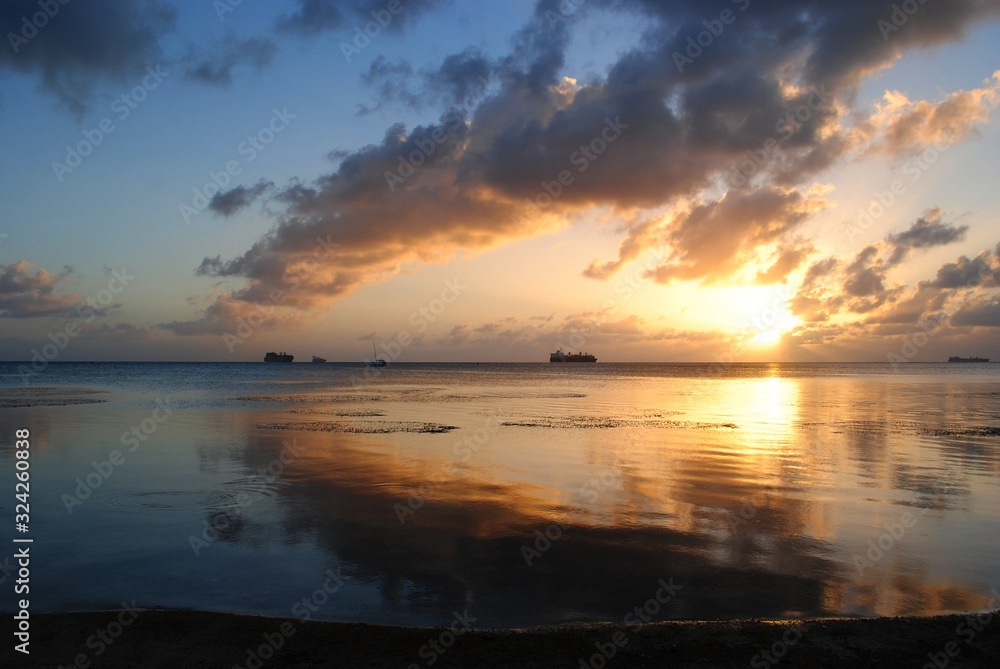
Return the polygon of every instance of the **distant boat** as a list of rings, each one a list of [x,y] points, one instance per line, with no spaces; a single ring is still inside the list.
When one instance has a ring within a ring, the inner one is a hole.
[[[271,362],[278,362],[291,363],[295,359],[293,355],[283,352],[279,353],[273,352],[267,352],[264,358],[264,362],[268,363]]]
[[[949,358],[948,362],[953,363],[987,363],[991,360],[988,358],[970,357],[966,358],[955,356]]]
[[[550,362],[554,363],[571,362],[588,362],[593,363],[597,361],[596,357],[587,353],[566,353],[559,349],[550,355]]]
[[[373,340],[373,351],[375,356],[373,361],[372,361],[367,364],[371,367],[385,367],[388,365],[388,361],[384,360],[379,360],[376,347]]]
[[[312,355],[312,362],[315,363],[325,363],[328,361],[324,358],[320,357],[314,355],[313,357]]]

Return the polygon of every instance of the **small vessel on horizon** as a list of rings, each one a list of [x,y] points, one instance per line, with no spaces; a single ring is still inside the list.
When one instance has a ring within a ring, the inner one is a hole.
[[[550,363],[563,362],[588,362],[593,363],[597,361],[596,357],[588,353],[579,352],[577,353],[566,353],[561,350],[563,349],[557,349],[557,351],[550,354]]]
[[[948,359],[948,363],[986,363],[990,362],[990,358],[971,357],[965,358],[957,356],[953,356]]]
[[[373,341],[373,349],[374,357],[373,361],[372,361],[367,364],[371,367],[385,367],[388,365],[388,361],[379,359],[378,356],[375,341]]]
[[[328,361],[324,358],[320,357],[314,355],[313,357],[312,355],[312,363],[325,363]]]
[[[267,352],[264,358],[264,363],[277,362],[284,362],[289,363],[293,362],[294,356],[285,352],[278,353],[276,352]]]

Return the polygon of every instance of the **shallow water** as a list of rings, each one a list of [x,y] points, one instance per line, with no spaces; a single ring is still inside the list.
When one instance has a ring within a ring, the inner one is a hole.
[[[514,626],[586,620],[618,620],[656,595],[661,579],[681,587],[655,619],[930,614],[983,608],[1000,577],[1000,365],[729,365],[395,365],[379,371],[350,365],[176,364],[54,364],[22,387],[14,364],[0,364],[0,466],[13,473],[13,429],[31,429],[32,612],[112,608],[135,598],[137,605],[296,615],[296,604],[308,598],[315,618],[413,625],[448,623],[454,611],[468,610],[480,626]],[[339,572],[345,583],[336,593],[310,599]],[[124,461],[103,478],[96,470],[117,450]],[[13,526],[13,498],[0,502],[7,526]],[[3,607],[13,609],[11,590],[4,586]]]

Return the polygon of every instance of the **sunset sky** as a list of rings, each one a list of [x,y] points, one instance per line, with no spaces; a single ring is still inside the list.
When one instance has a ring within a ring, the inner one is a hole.
[[[588,350],[604,361],[829,361],[944,360],[950,355],[1000,356],[1000,126],[1000,3],[996,0],[821,1],[705,0],[514,0],[497,4],[469,0],[101,1],[11,0],[0,5],[0,131],[5,149],[0,182],[0,359],[259,361],[269,349],[360,362],[377,339],[384,357],[400,361],[544,361],[555,348]]]

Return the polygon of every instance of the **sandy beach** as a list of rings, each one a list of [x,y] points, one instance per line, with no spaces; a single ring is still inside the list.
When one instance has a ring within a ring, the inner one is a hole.
[[[201,612],[141,610],[121,628],[115,625],[119,611],[38,615],[33,621],[30,657],[21,655],[12,666],[39,667],[179,668],[328,667],[562,667],[577,669],[607,666],[636,667],[757,667],[780,666],[823,667],[992,667],[1000,653],[1000,638],[994,620],[998,612],[918,618],[914,617],[867,619],[809,619],[801,621],[759,621],[667,622],[634,626],[605,624],[502,630],[474,629],[453,636],[447,628],[408,628],[322,622]]]

